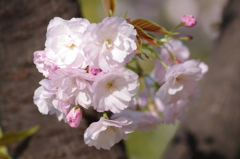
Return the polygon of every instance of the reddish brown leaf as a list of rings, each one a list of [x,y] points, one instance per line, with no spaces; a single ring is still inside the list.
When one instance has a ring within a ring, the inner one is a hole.
[[[162,34],[169,34],[174,35],[172,34],[176,34],[178,33],[173,33],[168,31],[164,28],[155,23],[145,19],[136,19],[130,22],[130,23],[135,26],[137,26],[142,29],[146,31],[157,33]]]
[[[155,38],[153,37],[152,37],[139,27],[137,26],[135,26],[135,28],[139,37],[145,40],[149,43],[157,47],[160,47],[157,43]]]

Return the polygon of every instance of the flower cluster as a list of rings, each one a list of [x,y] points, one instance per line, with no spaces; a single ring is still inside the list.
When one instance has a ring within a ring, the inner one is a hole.
[[[196,60],[188,60],[190,53],[187,47],[183,45],[181,41],[172,39],[170,35],[175,33],[165,31],[163,28],[145,20],[133,21],[118,17],[108,17],[99,23],[90,23],[87,19],[81,18],[73,18],[70,20],[64,20],[58,17],[56,17],[50,21],[47,30],[47,37],[44,50],[34,52],[34,62],[37,68],[45,77],[40,83],[40,87],[34,92],[34,102],[42,114],[56,114],[59,120],[63,120],[68,123],[71,127],[77,127],[80,123],[82,116],[84,116],[82,109],[87,109],[91,107],[98,112],[102,112],[103,114],[99,121],[91,124],[86,130],[84,136],[85,143],[90,146],[94,146],[98,149],[108,149],[121,140],[129,138],[126,134],[133,132],[135,128],[140,131],[145,132],[156,128],[157,124],[166,123],[174,123],[175,119],[182,120],[190,99],[198,94],[198,83],[207,69],[207,65]],[[154,45],[162,48],[159,53],[154,53],[153,58],[156,57],[155,63],[155,67],[150,74],[146,74],[138,63],[141,58],[141,53],[148,57],[142,42],[146,42],[146,46]],[[154,32],[159,32],[165,34],[164,40],[160,40],[154,43],[149,35],[144,31],[152,31],[151,27],[155,27]],[[109,117],[106,114],[107,110],[113,114]],[[146,28],[145,23],[149,23],[150,27]],[[161,113],[163,117],[159,117]]]

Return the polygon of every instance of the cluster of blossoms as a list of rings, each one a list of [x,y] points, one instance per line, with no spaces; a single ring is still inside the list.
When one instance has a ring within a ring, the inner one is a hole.
[[[140,132],[145,132],[156,128],[158,124],[165,123],[174,123],[175,119],[182,120],[190,98],[196,96],[198,89],[198,83],[207,70],[207,66],[197,60],[188,60],[190,54],[188,48],[182,44],[180,40],[173,39],[168,35],[165,36],[160,53],[156,53],[155,67],[150,74],[145,74],[143,70],[139,68],[138,62],[141,42],[140,38],[144,39],[143,32],[139,33],[139,27],[134,25],[128,20],[118,17],[108,17],[98,24],[89,22],[86,18],[73,18],[70,20],[64,20],[58,17],[56,17],[50,21],[47,30],[47,37],[44,50],[34,52],[34,62],[37,68],[46,78],[40,81],[41,86],[35,91],[34,98],[34,102],[42,114],[56,114],[59,120],[63,120],[68,123],[71,127],[77,127],[81,121],[82,115],[82,109],[87,109],[91,107],[98,112],[103,112],[103,117],[97,122],[92,123],[86,130],[84,136],[85,143],[90,146],[94,146],[98,149],[108,149],[121,140],[129,138],[126,134],[133,132],[137,128]],[[128,64],[132,62],[137,63],[137,70]],[[109,118],[106,114],[107,110],[113,114]],[[186,25],[187,21],[183,21],[180,25]]]

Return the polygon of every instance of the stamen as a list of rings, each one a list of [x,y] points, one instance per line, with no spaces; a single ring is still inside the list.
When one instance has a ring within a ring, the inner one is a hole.
[[[115,82],[113,81],[109,82],[108,82],[106,86],[107,90],[111,93],[113,93],[113,92],[117,87],[116,85],[115,87]]]

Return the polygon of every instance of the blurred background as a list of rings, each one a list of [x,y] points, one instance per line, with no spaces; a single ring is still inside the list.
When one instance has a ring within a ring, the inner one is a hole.
[[[221,23],[222,13],[227,1],[227,0],[152,0],[116,0],[116,7],[115,16],[123,16],[126,11],[127,13],[127,18],[133,19],[140,18],[148,19],[155,22],[169,30],[170,30],[179,23],[183,15],[194,15],[197,20],[197,25],[192,28],[188,28],[182,27],[177,30],[184,36],[185,35],[193,36],[193,40],[185,42],[183,43],[189,47],[191,54],[191,58],[199,59],[207,63],[207,59],[215,40],[219,35],[219,27]],[[128,155],[130,159],[159,159],[163,154],[170,140],[171,140],[177,129],[179,122],[174,125],[162,125],[158,126],[157,130],[146,133],[135,132],[129,135],[130,137],[126,142],[125,140]],[[97,23],[102,21],[106,16],[101,3],[101,0],[93,0],[89,1],[83,0],[78,0],[81,5],[81,9],[83,16],[91,22]]]

